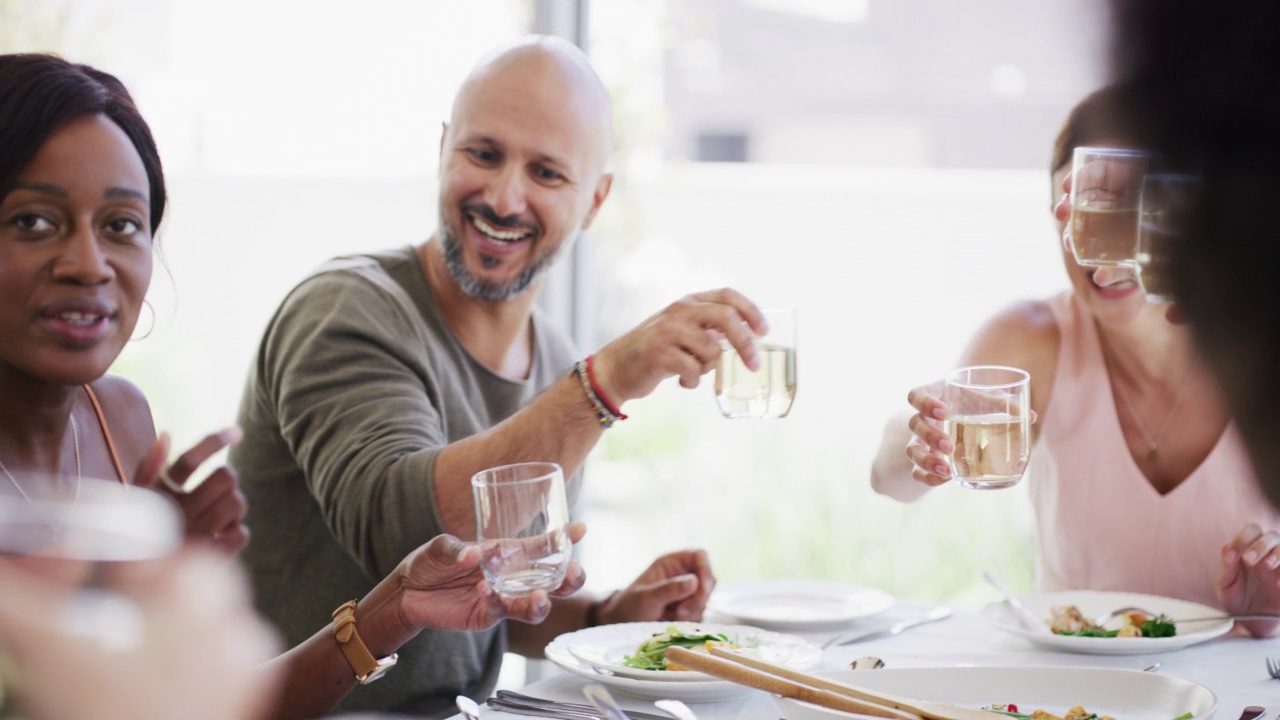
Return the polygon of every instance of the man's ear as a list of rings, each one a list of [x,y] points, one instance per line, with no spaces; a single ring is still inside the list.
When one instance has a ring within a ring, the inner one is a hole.
[[[439,160],[441,165],[443,165],[445,148],[449,130],[449,124],[446,122],[441,122],[441,131],[439,153]]]
[[[585,230],[589,228],[602,205],[610,192],[614,176],[610,173],[606,173],[601,176],[593,193],[592,204],[583,221],[580,229]]]

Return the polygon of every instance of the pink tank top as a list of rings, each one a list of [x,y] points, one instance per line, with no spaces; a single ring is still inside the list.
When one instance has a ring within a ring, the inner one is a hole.
[[[1221,548],[1249,522],[1256,522],[1265,530],[1280,527],[1280,513],[1270,506],[1259,488],[1234,422],[1229,423],[1221,438],[1200,466],[1176,488],[1162,497],[1135,465],[1124,442],[1093,318],[1071,291],[1053,297],[1048,303],[1060,328],[1060,350],[1050,400],[1028,471],[1028,488],[1037,521],[1040,549],[1037,564],[1037,588],[1043,591],[1085,589],[1139,592],[1181,598],[1217,607],[1215,579],[1220,567]]]

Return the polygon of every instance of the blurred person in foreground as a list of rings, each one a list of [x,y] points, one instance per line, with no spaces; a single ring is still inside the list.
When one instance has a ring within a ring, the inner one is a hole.
[[[753,334],[766,330],[759,308],[731,289],[697,293],[676,302],[585,359],[534,302],[548,268],[592,222],[610,190],[611,109],[609,95],[580,49],[556,37],[530,36],[498,49],[481,60],[459,88],[440,144],[439,227],[427,241],[378,254],[337,258],[291,291],[269,324],[248,378],[238,419],[247,437],[231,454],[250,502],[248,520],[256,540],[245,553],[263,614],[279,624],[291,644],[342,601],[361,592],[421,540],[444,531],[468,540],[475,537],[471,479],[479,470],[524,461],[553,461],[564,467],[571,501],[581,488],[581,465],[608,425],[624,419],[623,403],[649,394],[662,380],[676,375],[690,389],[717,364],[726,337],[754,370],[759,363]],[[540,658],[547,643],[561,633],[615,621],[699,620],[714,581],[705,551],[664,554],[625,589],[602,598],[575,597],[557,601],[547,621],[537,626],[512,624],[481,634],[425,633],[400,652],[401,669],[349,698],[345,708],[452,714],[455,695],[488,696],[506,650]]]
[[[1000,365],[1025,369],[1031,376],[1033,454],[1026,475],[1038,532],[1037,589],[1044,591],[1083,589],[1141,592],[1191,600],[1238,613],[1280,613],[1280,513],[1266,505],[1217,381],[1197,352],[1188,329],[1167,321],[1164,306],[1147,302],[1133,268],[1081,267],[1063,242],[1063,261],[1073,289],[1047,299],[1017,303],[990,320],[969,344],[957,366]],[[903,501],[916,500],[930,488],[950,481],[952,442],[943,428],[942,382],[914,388],[907,399],[913,410],[890,420],[872,470],[875,490]],[[1135,134],[1124,121],[1129,89],[1111,85],[1088,96],[1073,109],[1058,136],[1051,161],[1051,208],[1056,204],[1076,146],[1135,146]],[[1271,635],[1276,622],[1254,621],[1243,625],[1257,636]],[[1068,217],[1058,213],[1058,230],[1061,237]]]
[[[1274,209],[1280,190],[1280,147],[1275,126],[1280,110],[1280,4],[1270,0],[1240,0],[1226,4],[1205,0],[1113,0],[1113,69],[1116,76],[1132,84],[1137,91],[1130,118],[1146,136],[1148,145],[1184,171],[1201,175],[1204,191],[1193,227],[1175,262],[1177,311],[1188,320],[1197,344],[1222,383],[1228,402],[1237,419],[1260,482],[1273,504],[1280,506],[1280,419],[1274,404],[1280,396],[1280,276],[1280,230]]]
[[[126,380],[105,375],[134,329],[151,276],[155,236],[166,206],[166,186],[152,134],[124,86],[113,75],[48,54],[0,55],[0,486],[10,498],[10,515],[52,493],[77,502],[82,484],[104,477],[125,486],[131,478],[122,467],[136,467],[134,485],[156,485],[167,446],[156,438],[145,397]],[[545,591],[515,600],[500,598],[479,571],[479,548],[444,535],[406,551],[377,584],[371,583],[350,614],[369,652],[388,655],[426,626],[467,631],[485,630],[507,617],[537,623],[551,610]],[[0,554],[6,575],[0,591],[1,643],[20,671],[12,692],[34,708],[52,708],[94,695],[77,690],[129,677],[129,668],[108,667],[128,658],[63,658],[69,644],[32,642],[40,630],[56,632],[57,593],[73,593],[76,582],[51,583],[40,559]],[[119,588],[127,595],[147,595],[147,582],[161,589],[176,582],[174,600],[195,605],[170,608],[144,601],[141,611],[158,610],[149,620],[173,634],[152,638],[168,662],[149,665],[175,684],[174,699],[189,689],[193,703],[218,689],[216,676],[208,688],[190,687],[206,646],[185,644],[215,632],[208,627],[183,627],[209,609],[212,623],[223,615],[243,620],[240,628],[226,627],[229,637],[256,635],[241,584],[209,596],[212,607],[183,580],[208,563],[200,560],[190,569],[176,559],[156,567],[157,576]],[[327,712],[358,683],[336,635],[349,624],[316,618],[308,637],[259,671],[280,678],[282,687],[270,700],[269,717],[311,717]],[[246,539],[239,524],[244,505],[229,469],[209,478],[218,492],[185,492],[177,484],[230,437],[222,432],[199,444],[167,469],[175,487],[157,490],[181,509],[189,546],[234,550]],[[575,561],[557,594],[573,594],[585,579]],[[240,661],[257,660],[266,641],[255,641]],[[54,713],[54,717],[105,716],[106,709],[92,713]],[[211,663],[238,677],[228,658]],[[575,543],[586,529],[578,522],[569,531]],[[19,579],[32,569],[38,570],[27,584]],[[60,686],[69,697],[50,697]],[[129,492],[154,492],[144,487],[130,487]],[[197,717],[196,711],[165,716]],[[130,702],[123,692],[110,697]]]

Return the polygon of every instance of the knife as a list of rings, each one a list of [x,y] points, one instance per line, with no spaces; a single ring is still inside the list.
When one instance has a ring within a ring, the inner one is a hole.
[[[497,690],[496,697],[489,700],[488,705],[516,713],[518,708],[526,708],[535,710],[578,714],[596,718],[602,718],[601,712],[591,705],[551,700],[524,695],[510,690]],[[624,710],[630,720],[672,720],[670,715]]]
[[[848,635],[839,636],[823,645],[824,649],[834,645],[841,646],[876,638],[896,636],[907,629],[915,626],[944,619],[952,615],[952,611],[949,607],[937,606],[922,616],[898,622],[886,628],[871,629]]]

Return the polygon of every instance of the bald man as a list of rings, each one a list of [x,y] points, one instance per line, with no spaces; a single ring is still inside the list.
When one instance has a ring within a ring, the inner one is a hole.
[[[589,227],[609,193],[612,178],[606,171],[612,135],[609,97],[581,50],[563,41],[535,35],[500,49],[482,60],[460,87],[441,142],[439,226],[426,243],[383,253],[334,259],[290,292],[267,329],[245,389],[238,420],[246,438],[231,455],[250,505],[247,521],[254,538],[243,555],[253,575],[260,610],[280,626],[290,645],[304,640],[344,602],[362,596],[409,552],[440,532],[475,539],[470,479],[478,470],[523,461],[555,461],[564,467],[573,497],[578,493],[583,460],[608,426],[624,418],[622,406],[673,375],[689,388],[718,363],[721,337],[729,340],[752,368],[758,365],[753,333],[765,331],[759,309],[732,289],[688,295],[600,350],[587,362],[533,302],[546,270]],[[554,600],[547,620],[539,625],[514,623],[483,633],[425,632],[399,650],[398,665],[383,678],[352,693],[341,707],[449,715],[457,693],[483,698],[491,693],[505,649],[538,657],[548,641],[565,631],[611,622],[699,618],[714,582],[705,552],[689,551],[663,555],[626,589],[601,599],[578,597]],[[392,649],[369,648],[379,658]]]

